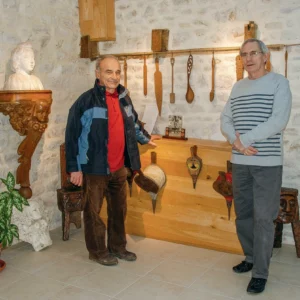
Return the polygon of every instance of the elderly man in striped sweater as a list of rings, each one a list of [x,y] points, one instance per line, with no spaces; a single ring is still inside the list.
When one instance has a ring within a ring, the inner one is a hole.
[[[272,251],[274,235],[274,226],[273,222],[277,217],[280,205],[280,192],[282,181],[283,147],[283,132],[288,122],[290,115],[292,98],[288,80],[281,75],[267,71],[265,67],[270,52],[262,41],[255,39],[248,39],[242,45],[240,51],[244,67],[248,73],[248,77],[235,83],[232,89],[230,97],[224,108],[221,117],[221,130],[232,146],[232,154],[233,190],[235,205],[237,234],[245,255],[245,260],[232,268],[235,273],[243,273],[252,270],[252,277],[247,288],[248,293],[259,293],[263,291],[268,277],[268,272]]]

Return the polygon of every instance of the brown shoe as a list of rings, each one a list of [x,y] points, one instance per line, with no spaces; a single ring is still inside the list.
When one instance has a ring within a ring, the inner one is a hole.
[[[135,261],[137,258],[136,254],[132,252],[125,250],[124,251],[116,253],[112,252],[111,253],[111,254],[120,259],[128,261]]]
[[[89,254],[89,259],[98,263],[106,266],[110,266],[117,265],[118,263],[118,261],[116,257],[110,253],[108,253],[103,257],[96,257],[91,254]]]

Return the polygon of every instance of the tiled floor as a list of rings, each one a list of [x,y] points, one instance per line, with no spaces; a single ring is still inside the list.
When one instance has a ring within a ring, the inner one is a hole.
[[[294,246],[285,245],[280,249],[274,249],[273,257],[270,269],[270,275],[265,292],[260,295],[248,295],[245,290],[251,274],[239,275],[232,272],[231,267],[243,260],[242,256],[213,251],[135,236],[128,236],[128,249],[137,253],[139,259],[135,262],[128,262],[120,261],[118,266],[106,267],[90,261],[87,254],[82,230],[72,229],[70,241],[64,242],[61,238],[61,229],[52,232],[53,246],[38,252],[34,252],[30,244],[21,243],[4,251],[2,257],[7,263],[7,267],[0,275],[0,299],[19,300],[67,299],[78,300],[107,300],[111,299],[128,300],[151,300],[155,299],[164,300],[196,300],[255,299],[268,299],[272,300],[283,299],[291,300],[300,298],[300,259],[297,258]]]

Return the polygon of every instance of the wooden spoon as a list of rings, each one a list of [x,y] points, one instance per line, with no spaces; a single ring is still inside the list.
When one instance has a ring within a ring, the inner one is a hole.
[[[212,64],[212,88],[210,94],[210,102],[212,102],[214,100],[215,92],[214,93],[215,85],[215,64],[214,53],[213,51]]]
[[[146,97],[147,93],[147,70],[146,59],[146,55],[144,55],[144,59],[143,72],[143,82],[144,94]]]
[[[170,103],[175,103],[175,94],[173,90],[174,86],[174,66],[175,60],[173,57],[169,60],[171,61],[172,71],[172,89],[170,95]]]
[[[187,63],[187,87],[186,100],[189,104],[190,103],[193,101],[194,97],[194,93],[191,87],[189,82],[192,68],[193,64],[193,57],[190,53]]]
[[[287,79],[287,68],[288,54],[287,49],[286,47],[285,56],[285,76]]]
[[[124,87],[127,88],[127,61],[125,57],[124,62]]]

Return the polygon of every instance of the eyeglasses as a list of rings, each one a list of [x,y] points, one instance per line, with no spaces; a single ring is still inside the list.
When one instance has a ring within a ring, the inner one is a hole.
[[[252,51],[248,53],[246,52],[241,53],[240,56],[243,58],[245,58],[249,56],[252,58],[252,57],[256,57],[259,53],[264,53],[261,51]]]

